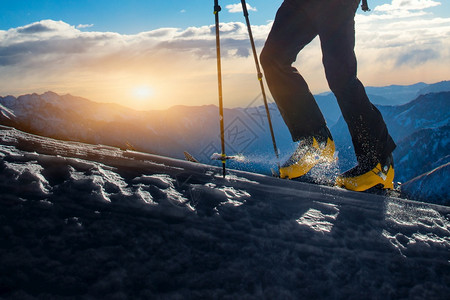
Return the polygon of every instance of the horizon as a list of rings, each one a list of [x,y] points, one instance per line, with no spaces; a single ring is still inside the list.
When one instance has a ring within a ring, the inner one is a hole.
[[[24,96],[31,96],[33,95],[42,96],[48,93],[52,93],[57,95],[59,97],[70,96],[76,98],[81,98],[88,101],[100,104],[109,105],[117,105],[123,108],[129,109],[142,112],[163,111],[169,110],[178,107],[192,107],[213,106],[218,107],[218,103],[208,103],[195,105],[183,104],[175,104],[171,106],[164,108],[137,109],[120,103],[114,102],[101,102],[93,100],[83,96],[77,95],[70,93],[60,93],[53,91],[49,90],[41,93],[36,92],[32,92],[19,95],[0,95],[0,98],[13,97],[17,99]],[[450,82],[450,80],[443,80],[436,82],[429,83],[423,81],[410,84],[401,85],[397,84],[393,84],[384,86],[367,86],[364,88],[377,88],[402,87],[408,87],[420,84],[432,85],[437,84],[444,82]],[[244,109],[250,107],[259,107],[264,106],[264,103],[256,103],[259,98],[255,99],[250,103],[255,105],[245,106],[223,107],[226,109]],[[312,96],[317,96],[326,95],[332,93],[331,91],[324,91],[326,92],[316,93]],[[268,98],[269,104],[276,104],[271,97]],[[413,101],[418,98],[411,99],[409,102]],[[373,94],[368,93],[369,99],[371,95]],[[383,104],[379,104],[373,103],[376,105],[385,105]],[[404,105],[402,104],[392,104],[395,105]]]
[[[97,102],[115,103],[138,110],[160,110],[179,105],[190,106],[217,104],[217,78],[215,56],[215,38],[212,32],[214,19],[211,5],[204,5],[204,0],[160,2],[154,3],[138,0],[125,4],[118,1],[80,1],[63,5],[55,0],[47,0],[38,4],[20,0],[2,5],[3,15],[0,24],[0,94],[16,96],[51,91],[61,94],[71,94]],[[450,52],[450,44],[450,12],[450,2],[426,0],[402,1],[388,1],[368,2],[372,12],[364,13],[358,8],[356,19],[356,48],[359,78],[367,86],[410,85],[419,82],[438,82],[450,79]],[[219,1],[222,7],[220,15],[224,95],[224,105],[228,108],[249,106],[258,96],[260,91],[243,16],[238,1]],[[295,65],[304,76],[314,94],[329,92],[322,65],[319,41],[316,39],[301,52]],[[253,32],[259,54],[270,29],[274,16],[282,0],[270,1],[248,1]]]

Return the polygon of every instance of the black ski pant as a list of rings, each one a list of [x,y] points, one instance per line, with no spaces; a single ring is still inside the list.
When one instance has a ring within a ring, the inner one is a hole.
[[[363,84],[357,79],[357,64],[354,51],[355,41],[355,25],[354,18],[360,0],[285,0],[278,11],[272,28],[261,54],[261,61],[269,88],[288,128],[295,142],[309,136],[320,135],[326,127],[326,122],[307,84],[296,68],[292,66],[299,52],[318,35],[320,40],[326,77],[330,88],[336,97],[341,111],[349,129],[355,149],[355,153],[359,163],[382,159],[392,153],[396,146],[388,132],[386,125],[379,110],[368,100]]]

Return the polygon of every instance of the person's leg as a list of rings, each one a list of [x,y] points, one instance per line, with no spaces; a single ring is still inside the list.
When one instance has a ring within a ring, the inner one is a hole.
[[[358,161],[358,165],[337,177],[336,184],[355,191],[364,191],[376,186],[393,189],[394,172],[392,152],[395,148],[395,144],[388,132],[386,125],[379,110],[369,101],[363,85],[357,78],[357,65],[354,50],[355,41],[354,16],[359,0],[338,0],[329,2],[334,3],[333,9],[326,12],[320,21],[319,32],[323,55],[323,61],[329,86],[336,96],[341,110],[350,132]]]
[[[369,101],[363,85],[357,77],[357,64],[354,51],[355,41],[354,16],[359,1],[349,0],[347,5],[334,6],[332,11],[324,15],[319,28],[319,33],[323,55],[323,63],[330,88],[335,95],[352,137],[356,156],[359,164],[372,164],[386,158],[395,148],[395,144],[388,132],[386,125],[379,110]]]
[[[291,134],[294,141],[298,141],[306,137],[310,137],[314,135],[321,135],[326,128],[326,122],[319,108],[304,79],[292,65],[300,51],[317,36],[317,32],[311,20],[304,11],[302,7],[304,3],[309,1],[297,0],[285,0],[278,11],[272,28],[261,54],[261,62],[270,91]]]

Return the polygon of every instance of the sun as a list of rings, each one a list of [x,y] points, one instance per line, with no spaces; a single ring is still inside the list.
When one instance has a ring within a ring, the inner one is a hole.
[[[133,88],[132,92],[135,99],[144,101],[150,99],[154,95],[154,91],[150,86],[144,85],[140,85],[142,86],[137,86]]]

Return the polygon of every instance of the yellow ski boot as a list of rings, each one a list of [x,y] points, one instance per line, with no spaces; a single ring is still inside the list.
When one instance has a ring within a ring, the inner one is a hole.
[[[291,179],[301,177],[307,173],[315,166],[320,163],[332,163],[334,160],[335,144],[331,137],[319,139],[320,141],[315,137],[311,137],[300,142],[296,150],[292,155],[280,168],[280,178],[287,178]]]
[[[353,191],[366,191],[374,187],[379,187],[382,189],[387,189],[392,190],[394,187],[393,182],[395,173],[392,154],[383,162],[379,162],[374,166],[363,166],[359,165],[349,170],[337,177],[336,181],[336,185]]]

